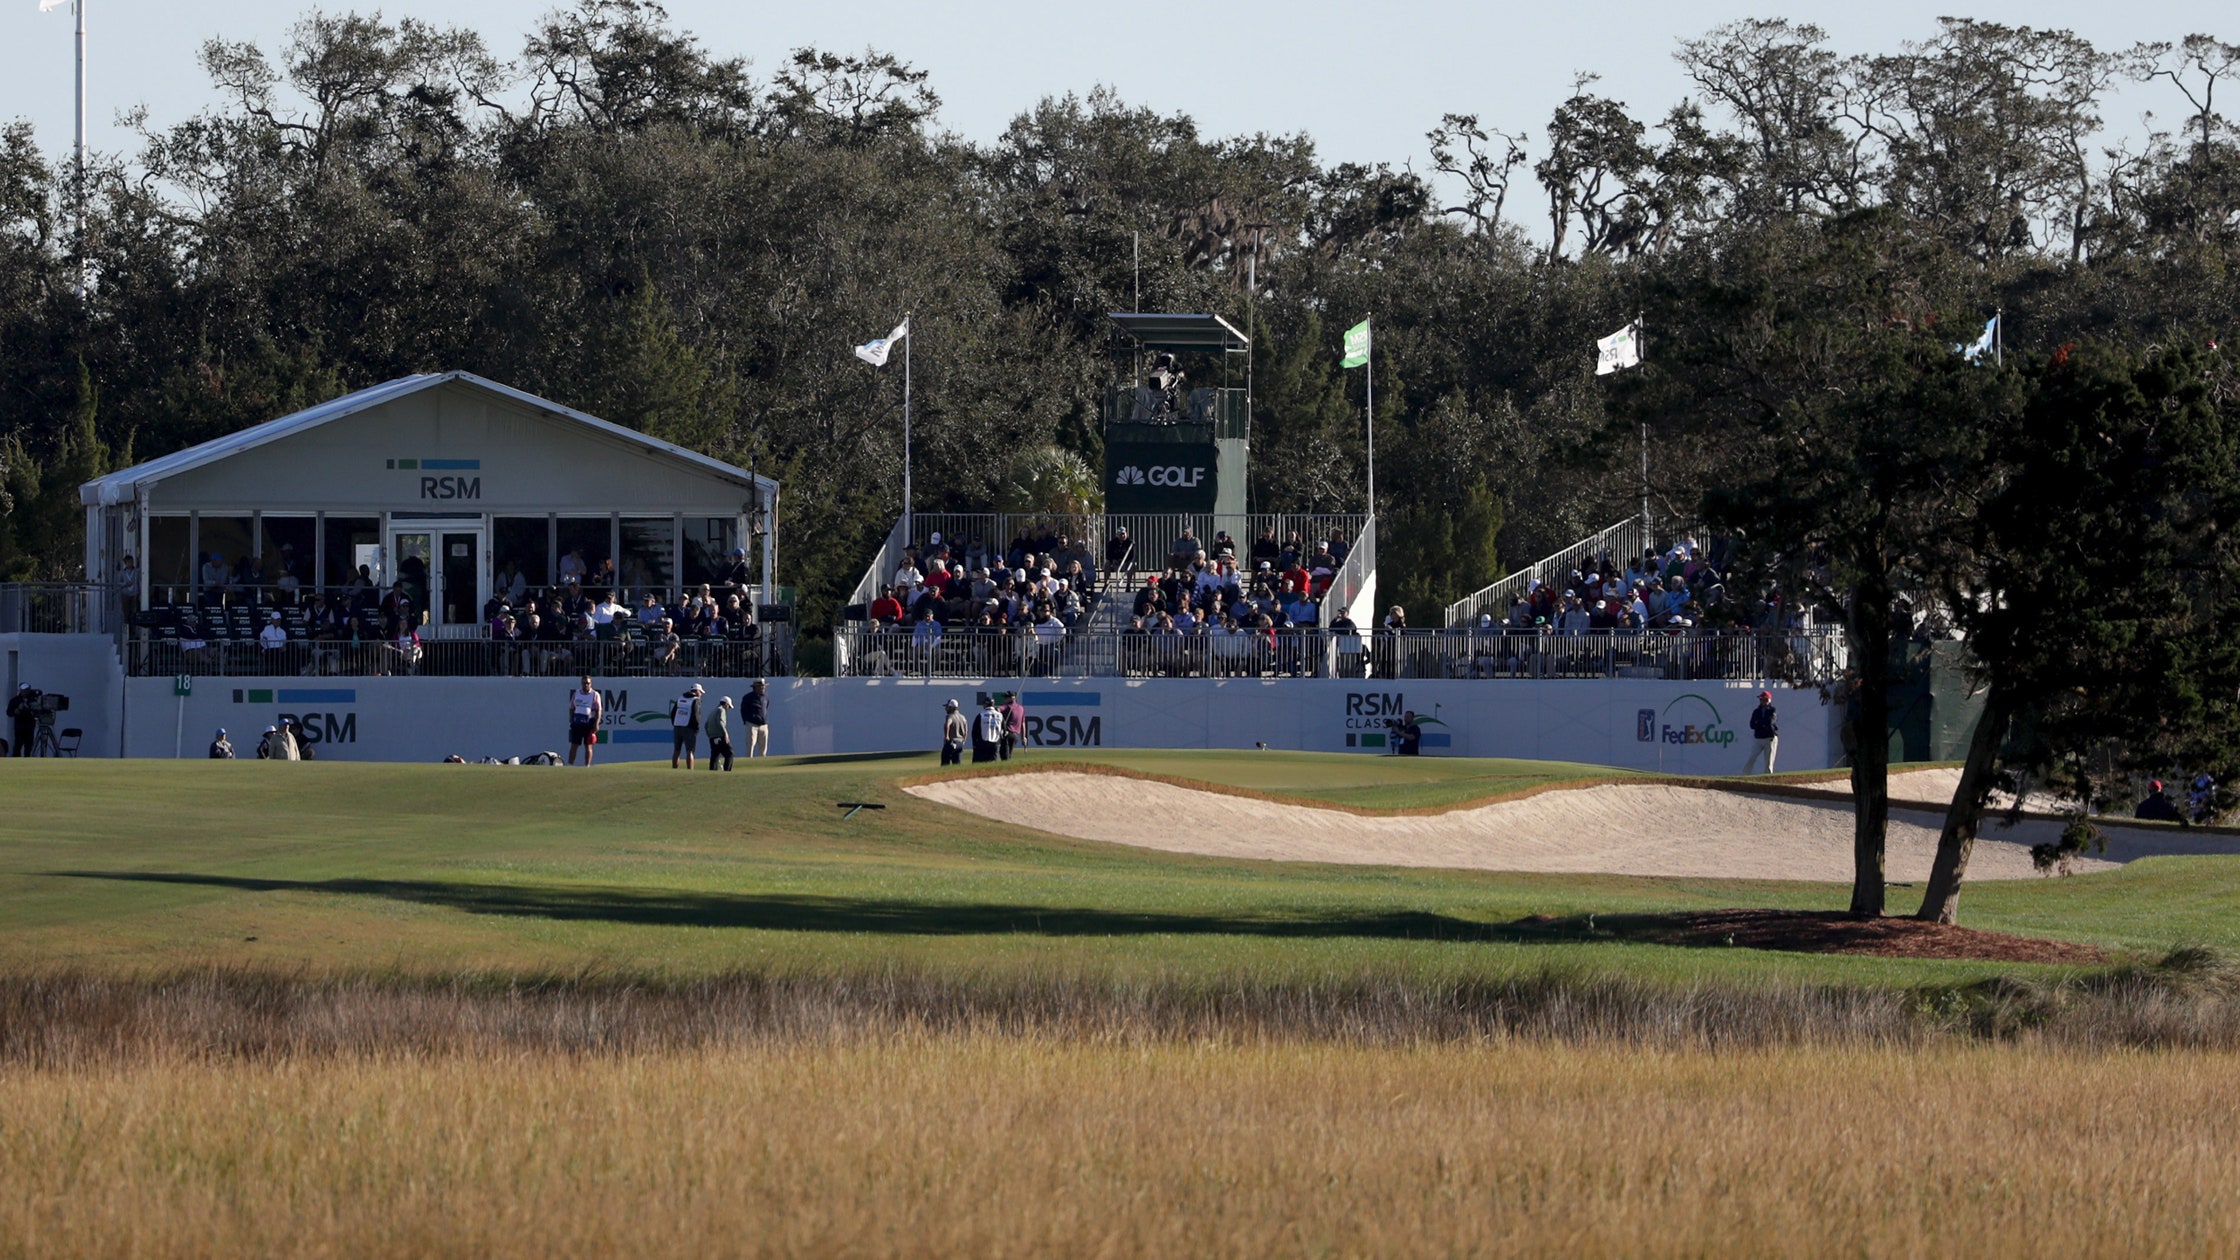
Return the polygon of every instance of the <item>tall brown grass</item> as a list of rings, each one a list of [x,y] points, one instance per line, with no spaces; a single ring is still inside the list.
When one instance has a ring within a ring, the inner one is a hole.
[[[1129,1044],[1180,1041],[1319,1041],[1386,1046],[1513,1039],[1714,1048],[1815,1044],[1910,1045],[1960,1035],[2060,1046],[2240,1048],[2240,970],[2213,955],[2189,950],[2155,964],[2080,974],[2002,978],[1960,988],[1908,990],[1719,979],[1684,982],[1550,972],[1475,981],[1374,974],[1350,978],[1199,981],[1061,973],[1037,977],[891,968],[824,974],[745,973],[673,982],[637,977],[390,976],[302,977],[255,971],[201,970],[139,978],[44,973],[0,974],[0,1063],[49,1068],[205,1057],[260,1060],[345,1055],[539,1052],[637,1054],[915,1033],[993,1034]]]
[[[2216,1052],[2060,1051],[1981,1043],[1706,1050],[1514,1040],[1385,1047],[1315,1041],[1090,1043],[1035,1034],[910,1033],[605,1056],[524,1051],[160,1061],[63,1069],[0,1068],[0,1253],[12,1255],[419,1256],[1539,1254],[1543,1255],[2232,1255],[2240,1234],[2240,1056]]]

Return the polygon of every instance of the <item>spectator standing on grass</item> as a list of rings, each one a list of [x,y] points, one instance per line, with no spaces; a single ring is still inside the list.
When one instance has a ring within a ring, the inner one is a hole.
[[[940,765],[947,766],[961,763],[964,747],[971,737],[971,722],[961,713],[959,702],[953,698],[944,701],[944,714],[940,750]]]
[[[1015,690],[1007,693],[1003,708],[1004,726],[1000,742],[1000,757],[1004,760],[1009,760],[1015,747],[1023,741],[1026,735],[1027,714],[1021,699],[1021,693]]]
[[[227,760],[235,759],[235,750],[223,728],[218,728],[208,751],[208,758]]]
[[[14,741],[12,755],[19,757],[31,756],[37,716],[32,703],[40,693],[29,684],[21,684],[6,706],[6,715],[11,721]]]
[[[726,773],[733,769],[733,751],[728,719],[733,706],[730,697],[721,697],[716,708],[707,716],[704,727],[709,743],[709,764],[712,772],[720,768]]]
[[[973,752],[974,764],[996,761],[1004,743],[1006,720],[992,694],[984,698],[982,708],[972,722]]]
[[[1749,716],[1749,725],[1752,733],[1754,746],[1743,768],[1743,773],[1748,774],[1753,766],[1763,762],[1763,773],[1770,775],[1774,772],[1778,742],[1778,727],[1776,710],[1771,692],[1761,691],[1758,697],[1759,703]]]
[[[769,704],[767,680],[757,679],[742,700],[742,721],[746,729],[749,757],[767,757],[769,753]]]
[[[695,684],[670,703],[670,711],[673,733],[672,768],[681,768],[689,770],[694,768],[698,733],[702,718],[700,701],[705,691],[699,684]]]
[[[581,677],[579,687],[570,691],[568,699],[569,718],[568,765],[574,765],[577,749],[582,749],[584,767],[591,766],[604,711],[603,697],[594,686],[591,676],[587,674]]]
[[[1391,729],[1396,754],[1402,756],[1419,756],[1423,731],[1414,711],[1405,711],[1399,722],[1394,724]]]

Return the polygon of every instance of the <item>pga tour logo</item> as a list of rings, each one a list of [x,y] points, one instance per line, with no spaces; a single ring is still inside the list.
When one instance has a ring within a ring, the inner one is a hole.
[[[1118,485],[1144,485],[1189,488],[1199,486],[1207,470],[1202,466],[1187,468],[1179,466],[1153,466],[1147,469],[1139,466],[1129,465],[1118,470],[1114,479]]]

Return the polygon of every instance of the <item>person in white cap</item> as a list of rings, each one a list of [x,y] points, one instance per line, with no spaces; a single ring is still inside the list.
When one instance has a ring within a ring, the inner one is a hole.
[[[717,706],[707,717],[704,726],[709,742],[711,772],[720,768],[728,773],[733,767],[733,753],[728,721],[733,704],[729,697],[721,697]]]
[[[971,737],[970,721],[961,713],[959,703],[955,698],[945,700],[940,762],[944,766],[962,763],[963,749]]]
[[[673,734],[672,767],[689,770],[694,768],[697,739],[702,720],[700,699],[704,694],[704,688],[695,683],[679,697],[671,702],[670,711]]]

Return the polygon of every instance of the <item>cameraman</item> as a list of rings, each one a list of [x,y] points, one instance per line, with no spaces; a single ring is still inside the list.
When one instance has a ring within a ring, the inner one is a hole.
[[[6,705],[5,714],[12,722],[13,739],[11,752],[14,757],[29,757],[32,753],[38,708],[37,702],[43,694],[28,684],[22,684]]]

